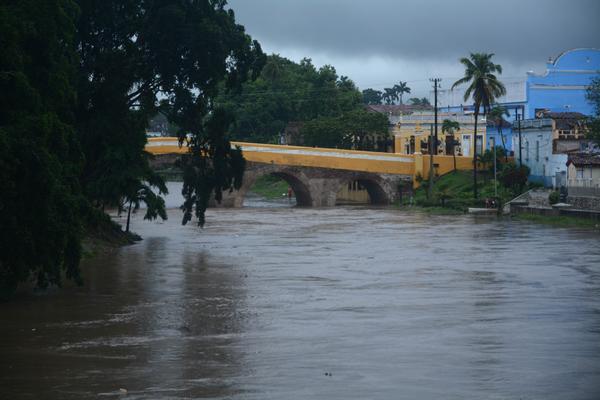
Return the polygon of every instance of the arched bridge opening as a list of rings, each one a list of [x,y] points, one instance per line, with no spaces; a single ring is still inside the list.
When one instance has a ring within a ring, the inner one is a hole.
[[[244,184],[238,195],[238,206],[247,207],[257,203],[251,201],[250,193],[254,194],[267,200],[277,200],[281,205],[288,204],[291,206],[308,207],[313,206],[313,200],[309,189],[305,183],[299,178],[293,174],[285,171],[271,171],[250,176],[246,175]],[[273,192],[269,195],[264,196],[268,191]],[[257,193],[262,190],[267,191],[264,193]]]
[[[353,179],[341,184],[336,196],[336,205],[357,205],[362,204],[383,205],[390,204],[391,200],[388,194],[384,189],[381,184],[371,179],[360,178],[356,179]]]

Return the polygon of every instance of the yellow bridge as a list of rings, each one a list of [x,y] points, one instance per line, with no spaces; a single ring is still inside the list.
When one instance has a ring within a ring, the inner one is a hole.
[[[424,177],[429,176],[429,156],[420,154],[408,155],[389,153],[308,147],[238,142],[232,142],[232,146],[239,146],[243,151],[244,158],[251,162],[292,166],[324,168],[355,171],[415,176],[419,174]],[[146,147],[147,151],[155,155],[168,154],[182,154],[188,151],[185,146],[179,147],[177,138],[163,137],[165,138],[150,138]],[[446,174],[454,169],[453,156],[436,155],[434,159],[435,173],[439,175]],[[456,156],[457,170],[472,170],[472,158]]]
[[[398,199],[400,187],[417,187],[418,181],[417,176],[425,177],[429,176],[429,156],[420,154],[408,155],[388,153],[320,148],[238,142],[232,142],[232,145],[240,147],[249,166],[244,177],[244,186],[231,199],[224,201],[228,206],[241,206],[245,193],[260,175],[269,174],[278,176],[288,182],[294,190],[298,205],[315,206],[330,206],[335,204],[337,191],[345,184],[358,181],[367,190],[372,203],[386,204]],[[149,138],[146,150],[155,155],[184,154],[189,148],[179,146],[177,138]],[[454,166],[453,156],[434,156],[435,175],[442,175],[453,170]],[[472,170],[472,159],[468,157],[456,157],[457,170]]]

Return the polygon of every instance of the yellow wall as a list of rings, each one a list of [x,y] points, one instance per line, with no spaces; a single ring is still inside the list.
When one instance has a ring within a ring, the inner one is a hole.
[[[429,175],[430,156],[417,153],[413,155],[407,155],[347,150],[275,145],[251,143],[232,142],[232,145],[238,145],[246,149],[243,153],[246,160],[259,163],[326,168],[381,173],[408,175],[415,176],[419,174],[426,180]],[[183,153],[187,152],[187,147],[180,147],[176,144],[176,138],[150,138],[146,151],[155,154]],[[437,164],[436,175],[443,175],[454,170],[453,157],[444,155],[435,155],[433,164]],[[472,157],[456,156],[457,170],[472,170]],[[353,158],[361,155],[376,157],[389,157],[394,161]],[[298,154],[298,150],[313,153],[319,153],[319,157],[312,154]],[[348,158],[340,157],[339,154],[347,154]],[[414,186],[418,187],[418,182],[414,181]],[[295,152],[286,153],[287,149]],[[271,148],[274,152],[268,152]]]

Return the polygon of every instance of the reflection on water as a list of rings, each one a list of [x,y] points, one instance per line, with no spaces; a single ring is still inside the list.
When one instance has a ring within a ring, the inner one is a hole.
[[[127,389],[127,398],[324,399],[478,399],[482,398],[565,399],[595,399],[600,391],[600,237],[596,234],[493,219],[476,219],[469,216],[431,216],[394,210],[359,208],[325,209],[263,208],[209,211],[207,227],[180,226],[180,213],[173,209],[167,222],[146,222],[136,215],[132,227],[145,238],[143,242],[85,262],[86,287],[21,297],[11,304],[1,304],[0,380],[3,398],[117,398]]]

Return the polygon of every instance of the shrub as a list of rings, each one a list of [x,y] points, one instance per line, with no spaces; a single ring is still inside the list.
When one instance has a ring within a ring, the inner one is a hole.
[[[549,194],[549,203],[552,205],[558,203],[560,200],[560,194],[558,191],[554,191]]]

